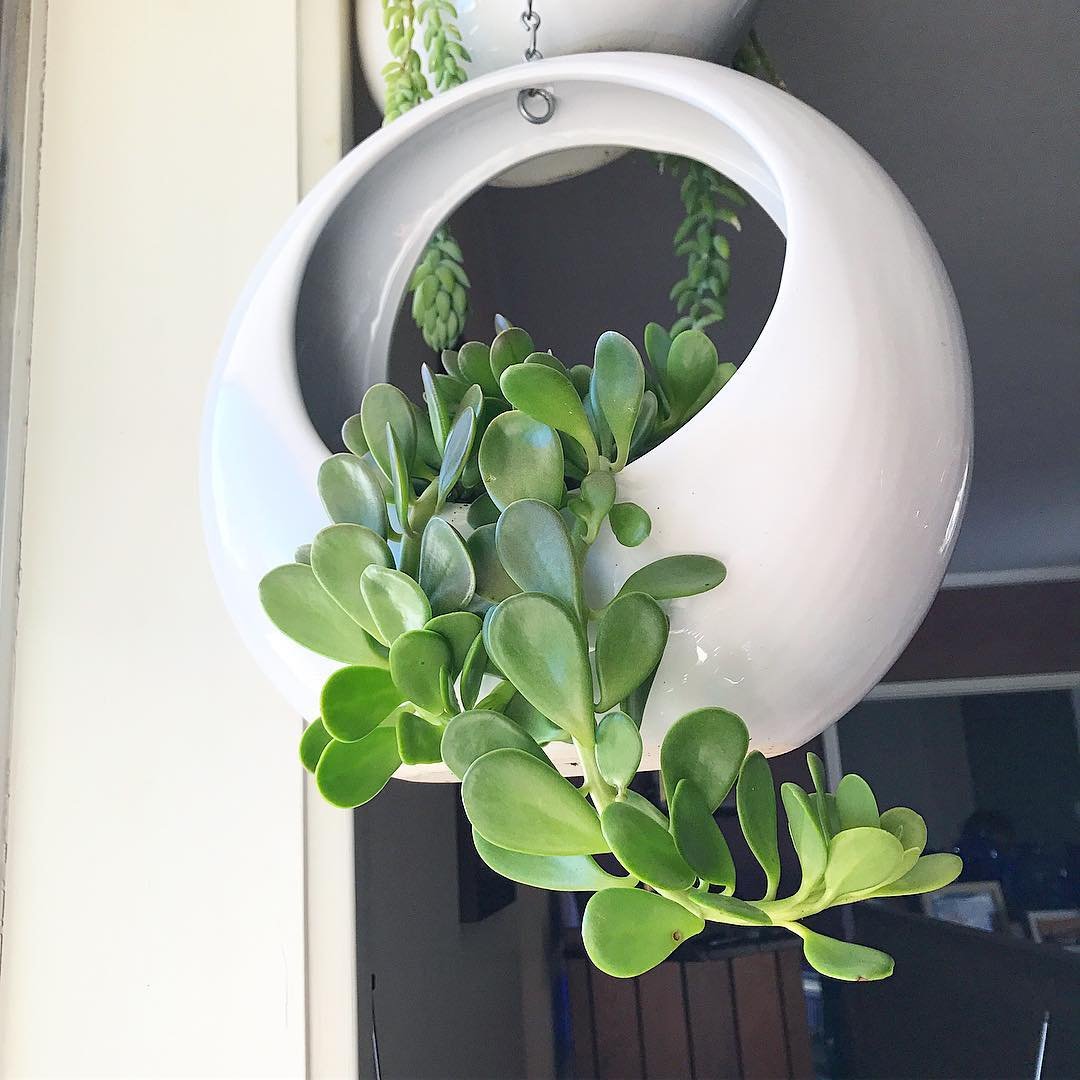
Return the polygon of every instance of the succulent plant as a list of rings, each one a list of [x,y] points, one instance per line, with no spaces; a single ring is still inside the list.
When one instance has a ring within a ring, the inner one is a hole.
[[[521,329],[499,318],[492,343],[471,342],[442,356],[442,372],[423,367],[424,409],[387,384],[373,385],[341,431],[348,450],[325,461],[317,485],[332,523],[260,584],[263,606],[278,628],[304,646],[345,665],[330,676],[321,695],[321,714],[301,737],[300,756],[326,800],[347,809],[375,797],[401,765],[445,764],[458,779],[478,853],[494,870],[515,881],[548,889],[592,892],[583,919],[584,944],[595,965],[612,976],[631,977],[650,969],[709,922],[783,926],[800,936],[808,962],[839,979],[877,979],[892,973],[892,959],[873,949],[827,938],[805,927],[801,920],[838,903],[931,891],[955,879],[961,866],[955,855],[923,855],[927,829],[918,814],[901,806],[881,813],[867,783],[853,774],[828,793],[819,759],[808,756],[814,792],[784,783],[779,794],[802,873],[797,887],[780,897],[776,794],[770,769],[739,717],[719,707],[693,710],[670,726],[660,750],[665,810],[630,788],[643,755],[639,723],[669,636],[664,602],[717,588],[727,575],[720,561],[695,553],[664,558],[636,570],[599,609],[589,609],[582,578],[590,549],[606,521],[621,544],[640,544],[652,525],[645,510],[618,498],[618,472],[696,414],[733,374],[704,334],[690,328],[673,337],[654,323],[644,331],[648,368],[629,339],[610,331],[597,341],[593,366],[566,367]],[[766,876],[763,895],[737,899],[734,860],[714,814],[733,789],[742,836]],[[543,749],[550,743],[572,743],[585,778],[581,787],[560,775]],[[601,868],[596,855],[613,856],[623,873]]]

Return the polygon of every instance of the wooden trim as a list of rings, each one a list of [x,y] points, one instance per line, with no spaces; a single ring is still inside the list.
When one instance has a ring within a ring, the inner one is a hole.
[[[741,1068],[730,962],[724,960],[684,964],[693,1074],[701,1080],[721,1080],[741,1076]]]

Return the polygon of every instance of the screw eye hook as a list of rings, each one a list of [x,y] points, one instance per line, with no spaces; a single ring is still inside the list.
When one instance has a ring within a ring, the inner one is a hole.
[[[554,115],[556,104],[554,95],[548,90],[538,88],[520,89],[517,98],[518,110],[522,117],[532,124],[539,125],[547,123]],[[543,103],[543,111],[535,112],[531,106],[537,99],[541,99]]]

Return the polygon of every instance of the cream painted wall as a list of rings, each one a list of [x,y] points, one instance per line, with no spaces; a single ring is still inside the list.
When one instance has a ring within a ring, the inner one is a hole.
[[[302,787],[293,752],[299,723],[258,673],[227,621],[203,554],[196,489],[197,446],[204,388],[226,318],[250,268],[298,198],[296,0],[49,0],[37,284],[15,701],[11,807],[0,992],[0,1071],[6,1076],[302,1076],[305,1063]]]

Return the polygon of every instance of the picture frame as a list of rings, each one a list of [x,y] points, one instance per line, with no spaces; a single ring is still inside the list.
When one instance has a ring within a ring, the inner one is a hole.
[[[989,932],[1002,932],[1008,930],[1008,916],[1001,885],[997,880],[958,882],[930,894],[923,895],[920,899],[923,913],[930,917]]]
[[[1027,911],[1026,917],[1029,934],[1034,942],[1042,944],[1054,944],[1072,952],[1080,952],[1080,909]]]

